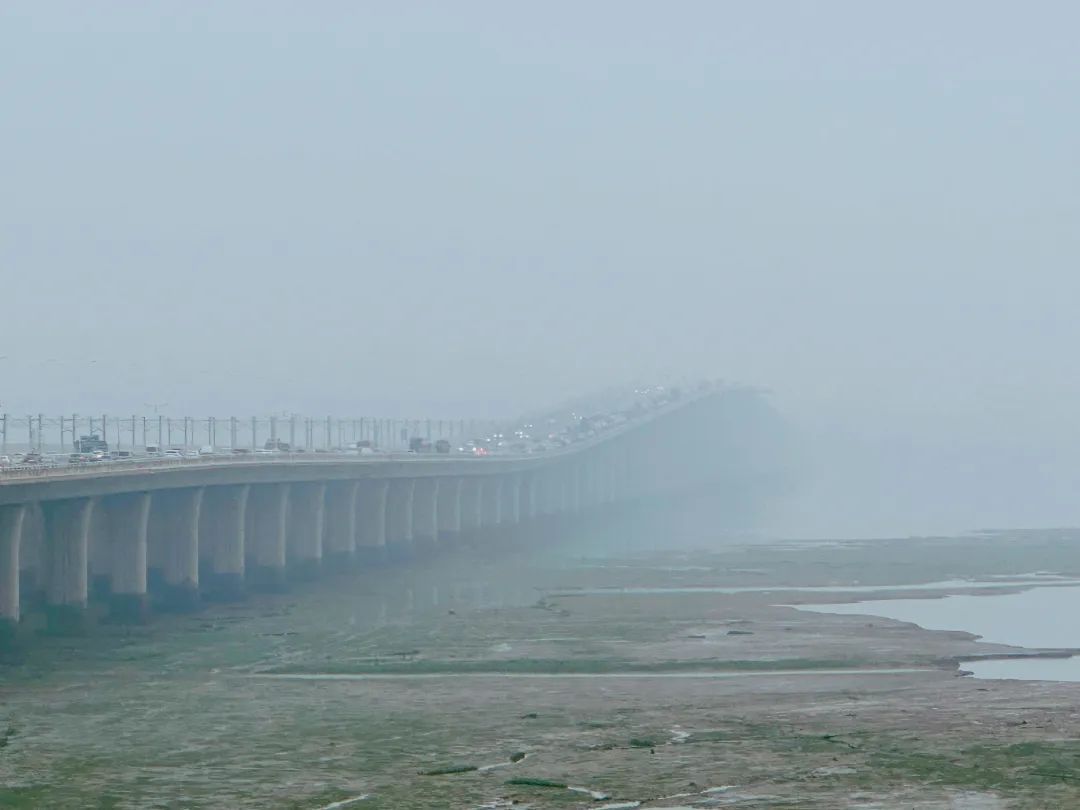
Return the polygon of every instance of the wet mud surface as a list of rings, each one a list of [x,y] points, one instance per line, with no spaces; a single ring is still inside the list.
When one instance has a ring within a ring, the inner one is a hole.
[[[814,614],[789,605],[857,600],[855,592],[764,592],[787,586],[905,585],[1046,571],[1071,577],[1080,574],[1080,535],[1056,532],[832,544],[731,541],[708,550],[653,551],[607,533],[591,540],[460,551],[411,566],[326,578],[282,594],[130,629],[105,626],[78,640],[44,639],[0,668],[0,807],[100,808],[548,808],[606,807],[983,808],[1080,806],[1080,684],[980,681],[959,675],[957,661],[1021,650],[982,643],[963,631],[936,631],[873,616]],[[585,593],[603,588],[659,589],[663,592]],[[763,589],[724,594],[722,587]]]

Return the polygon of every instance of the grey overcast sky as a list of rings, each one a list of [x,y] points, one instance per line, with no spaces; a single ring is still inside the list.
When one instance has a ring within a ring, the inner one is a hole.
[[[1079,6],[1065,2],[397,2],[33,2],[0,5],[0,341],[0,405],[10,412],[140,412],[165,401],[173,413],[489,414],[511,412],[621,380],[676,375],[721,377],[769,387],[778,406],[804,428],[824,484],[792,519],[828,531],[926,531],[1005,523],[1028,525],[1080,521],[1078,317],[1080,87]]]

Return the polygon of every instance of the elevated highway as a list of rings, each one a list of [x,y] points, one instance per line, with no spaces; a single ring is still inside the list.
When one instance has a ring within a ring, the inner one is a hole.
[[[10,638],[28,613],[43,611],[48,629],[56,633],[79,632],[86,626],[88,605],[99,598],[113,621],[145,621],[152,610],[194,610],[202,600],[237,600],[250,591],[285,589],[291,581],[318,577],[323,570],[382,564],[430,554],[464,540],[496,543],[526,526],[541,528],[653,494],[689,485],[685,455],[695,449],[695,436],[708,429],[710,413],[725,394],[710,392],[679,400],[585,441],[545,453],[480,457],[401,454],[361,456],[325,453],[143,460],[112,464],[6,471],[0,474],[0,630]]]

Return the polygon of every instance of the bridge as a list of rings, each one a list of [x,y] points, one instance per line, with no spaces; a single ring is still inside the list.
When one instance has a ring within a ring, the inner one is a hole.
[[[697,451],[727,393],[712,389],[685,396],[588,439],[542,453],[482,457],[401,453],[370,455],[319,453],[150,459],[104,464],[0,471],[0,629],[9,641],[28,616],[43,613],[46,630],[59,634],[84,632],[92,604],[112,622],[144,622],[153,610],[193,610],[205,601],[233,601],[251,592],[284,590],[292,582],[312,579],[325,572],[404,561],[468,542],[500,543],[523,531],[542,541],[547,530],[645,497],[688,486],[686,456]]]

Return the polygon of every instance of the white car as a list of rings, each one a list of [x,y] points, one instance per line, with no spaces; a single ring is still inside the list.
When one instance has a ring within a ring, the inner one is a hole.
[[[164,450],[162,456],[169,458],[182,458],[183,454],[181,450],[175,448]]]

